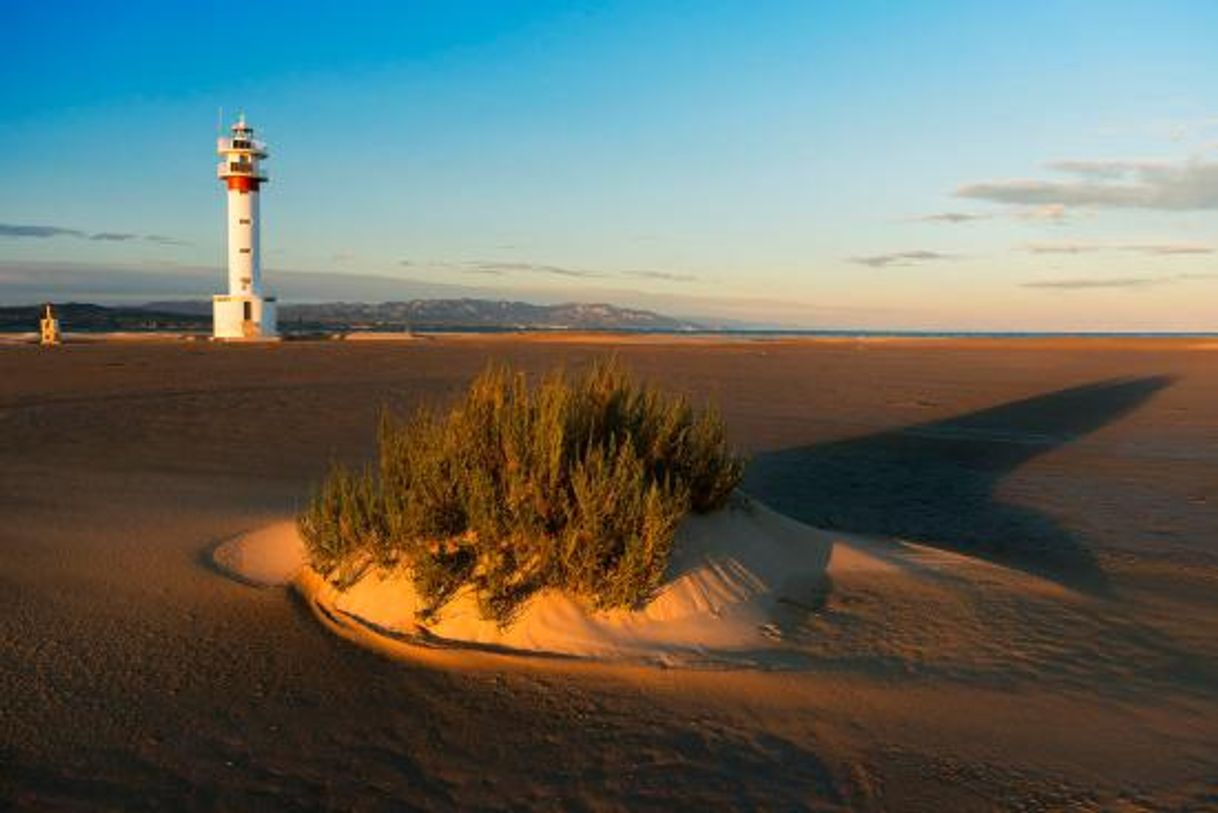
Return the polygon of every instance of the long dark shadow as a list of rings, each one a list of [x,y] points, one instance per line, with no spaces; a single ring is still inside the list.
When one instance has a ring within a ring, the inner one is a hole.
[[[745,476],[745,489],[774,508],[809,524],[850,532],[890,535],[988,558],[1092,592],[1104,592],[1106,578],[1084,539],[1052,518],[1034,510],[997,501],[994,491],[1005,476],[1035,457],[1072,442],[1133,411],[1173,380],[1167,376],[1097,382],[1023,399],[973,413],[848,440],[788,449],[757,456]]]

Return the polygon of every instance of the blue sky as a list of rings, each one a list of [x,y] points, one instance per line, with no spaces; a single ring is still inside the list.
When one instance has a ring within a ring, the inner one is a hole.
[[[296,3],[219,3],[45,3],[11,7],[1,37],[0,172],[0,302],[6,279],[45,280],[49,296],[62,269],[96,276],[128,271],[167,276],[213,266],[222,286],[223,194],[213,175],[217,109],[244,110],[273,150],[264,200],[264,262],[272,289],[293,270],[332,274],[337,296],[368,275],[466,287],[477,293],[540,300],[602,300],[759,322],[818,327],[1013,329],[1214,329],[1218,317],[1218,3],[877,3],[343,3],[320,10]]]

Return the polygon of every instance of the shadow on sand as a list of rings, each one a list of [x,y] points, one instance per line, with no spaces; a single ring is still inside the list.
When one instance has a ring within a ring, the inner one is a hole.
[[[1135,410],[1155,393],[1173,383],[1167,376],[1132,379],[1108,380],[1040,395],[957,417],[856,438],[758,455],[745,475],[745,490],[779,511],[814,526],[866,534],[891,535],[987,558],[1090,592],[1105,593],[1106,579],[1086,541],[1044,513],[999,501],[994,494],[1001,480],[1029,460],[1072,442]]]

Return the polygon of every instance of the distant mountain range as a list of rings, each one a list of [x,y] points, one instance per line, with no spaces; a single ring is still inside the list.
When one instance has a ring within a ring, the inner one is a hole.
[[[539,305],[516,301],[465,299],[417,299],[403,302],[365,303],[331,303],[281,306],[279,317],[280,330],[288,333],[345,330],[476,329],[590,330],[700,330],[702,325],[648,311],[603,304],[572,303],[555,305]],[[152,302],[139,306],[107,307],[76,302],[55,306],[64,331],[160,330],[173,331],[210,330],[211,302],[201,300]],[[34,306],[0,307],[0,331],[36,331],[41,309]]]
[[[54,310],[62,330],[70,332],[149,331],[185,332],[211,330],[210,311],[206,316],[193,313],[171,312],[135,307],[109,307],[85,303],[54,304]],[[42,314],[43,306],[0,307],[0,332],[37,332]]]
[[[280,315],[281,324],[293,322],[346,325],[352,327],[377,328],[395,327],[410,328],[462,327],[597,330],[689,330],[698,329],[701,325],[648,311],[603,304],[570,303],[554,305],[539,305],[516,301],[464,299],[418,299],[405,302],[390,302],[375,304],[341,303],[284,306]]]
[[[663,292],[630,288],[624,281],[578,280],[541,285],[506,277],[448,274],[443,282],[388,275],[270,269],[266,272],[269,289],[284,303],[403,303],[433,300],[466,300],[526,302],[550,307],[574,302],[607,304],[624,309],[643,310],[719,329],[807,327],[840,320],[850,315],[841,309],[822,309],[783,297],[709,294],[707,285],[688,283]],[[44,301],[93,303],[120,308],[143,307],[148,303],[188,300],[209,304],[213,293],[224,288],[226,271],[218,267],[166,265],[131,266],[122,264],[0,260],[0,306],[33,305]],[[874,309],[859,309],[858,313],[871,319]],[[201,304],[200,315],[209,313],[209,305]]]

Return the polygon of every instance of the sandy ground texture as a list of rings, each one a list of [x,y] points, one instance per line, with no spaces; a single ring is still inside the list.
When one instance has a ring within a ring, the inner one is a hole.
[[[223,347],[194,342],[0,347],[0,807],[23,809],[514,808],[1218,810],[1218,352],[1187,340],[626,342],[475,337],[392,342]],[[376,408],[452,397],[492,357],[537,369],[584,362],[616,346],[635,370],[721,404],[734,439],[753,455],[744,489],[757,500],[808,525],[859,538],[907,540],[900,569],[837,575],[819,604],[792,608],[781,629],[803,654],[797,669],[689,670],[436,653],[432,660],[406,661],[354,645],[328,630],[288,591],[225,579],[211,557],[219,543],[289,516],[332,458],[357,461],[371,454]]]

